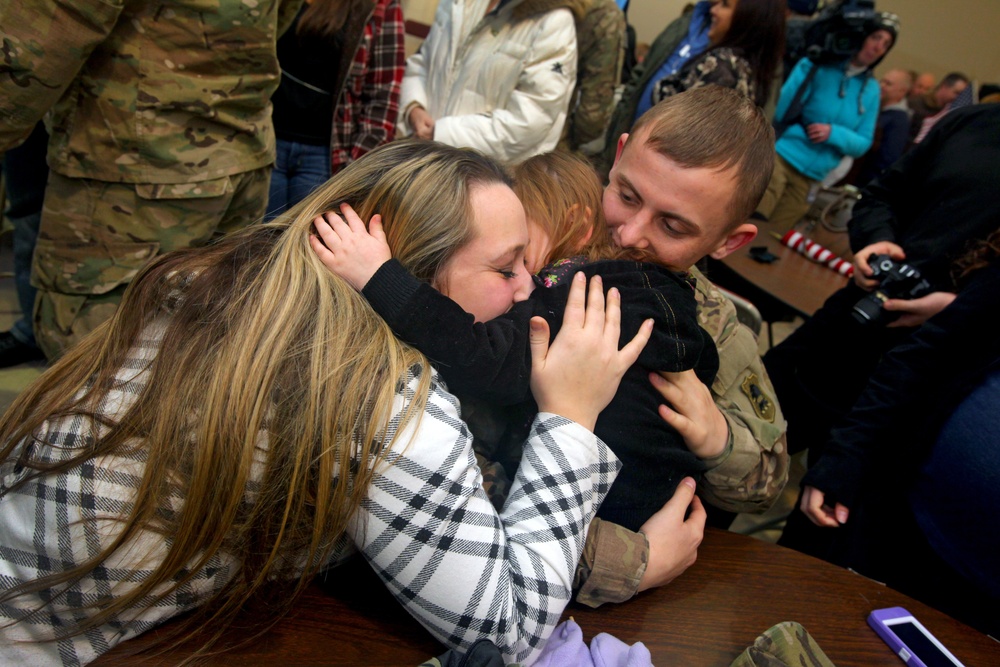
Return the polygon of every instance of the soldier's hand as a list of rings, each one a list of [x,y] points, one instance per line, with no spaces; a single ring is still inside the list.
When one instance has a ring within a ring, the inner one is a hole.
[[[881,241],[866,246],[853,256],[854,270],[853,277],[856,284],[866,291],[870,291],[878,285],[878,281],[871,279],[872,271],[869,265],[869,257],[874,254],[887,254],[894,260],[905,260],[905,251],[898,245],[889,241]]]
[[[723,453],[729,441],[729,426],[723,414],[716,405],[709,388],[699,379],[693,369],[680,372],[663,372],[650,374],[650,381],[669,405],[660,405],[659,415],[684,438],[685,443],[689,450],[701,459],[712,458]]]
[[[646,570],[639,584],[638,592],[668,584],[696,562],[698,548],[704,536],[705,521],[707,516],[699,498],[695,494],[696,484],[692,478],[686,477],[679,484],[672,498],[657,512],[646,521],[640,529],[649,542],[649,557]]]

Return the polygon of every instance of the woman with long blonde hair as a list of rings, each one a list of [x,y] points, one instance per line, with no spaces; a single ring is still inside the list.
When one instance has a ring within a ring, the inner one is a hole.
[[[723,461],[722,452],[707,452],[690,447],[665,415],[664,398],[649,377],[658,371],[681,372],[692,368],[705,386],[712,384],[719,365],[718,353],[710,335],[698,323],[694,286],[686,277],[649,259],[647,251],[614,247],[601,210],[601,186],[590,164],[582,157],[556,152],[533,156],[514,168],[514,193],[521,198],[529,228],[523,263],[501,267],[517,278],[535,271],[541,285],[525,303],[499,311],[483,308],[484,298],[470,300],[474,292],[494,296],[502,288],[480,283],[477,274],[470,274],[459,296],[406,274],[405,262],[392,262],[391,244],[384,243],[377,220],[366,227],[354,211],[344,210],[346,221],[329,214],[313,222],[326,244],[313,246],[327,267],[356,286],[403,340],[409,340],[435,363],[450,387],[467,406],[472,400],[481,414],[499,406],[510,407],[502,417],[494,414],[487,420],[472,419],[476,450],[486,461],[505,463],[511,478],[520,459],[521,443],[536,411],[528,383],[532,364],[528,340],[532,315],[546,318],[555,331],[561,318],[573,275],[579,271],[596,276],[625,295],[621,330],[629,336],[651,318],[656,324],[652,338],[596,424],[596,431],[625,465],[597,515],[636,532],[670,500],[681,482],[704,485],[705,473]],[[496,467],[490,469],[495,505],[502,507],[504,481]],[[476,235],[487,239],[492,230],[481,228]],[[492,242],[496,256],[503,256],[502,249]]]
[[[421,353],[399,341],[357,292],[326,270],[308,246],[313,217],[346,201],[368,216],[379,211],[395,253],[415,275],[445,281],[470,240],[469,219],[490,215],[526,236],[522,211],[483,208],[483,191],[505,197],[509,179],[494,162],[471,153],[424,142],[386,145],[358,161],[277,221],[244,230],[212,246],[165,255],[137,276],[113,320],[78,345],[17,399],[0,424],[0,663],[48,662],[83,665],[122,641],[185,611],[195,611],[173,627],[175,640],[203,627],[212,631],[203,651],[221,636],[243,606],[265,602],[276,619],[318,570],[360,549],[406,609],[446,644],[464,646],[484,635],[498,644],[508,661],[531,661],[569,600],[571,580],[588,524],[615,476],[619,462],[592,432],[596,418],[648,337],[649,326],[618,352],[618,296],[610,294],[606,314],[600,280],[592,280],[586,306],[581,275],[559,337],[549,348],[547,325],[537,322],[532,387],[541,408],[507,507],[498,514],[486,498],[458,406]]]

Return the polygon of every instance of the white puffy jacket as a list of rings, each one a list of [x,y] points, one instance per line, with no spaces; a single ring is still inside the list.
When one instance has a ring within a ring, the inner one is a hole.
[[[441,0],[429,33],[419,51],[408,59],[401,92],[399,135],[406,136],[413,132],[408,123],[409,112],[416,104],[424,107],[435,120],[434,139],[449,145],[474,148],[501,161],[512,164],[555,148],[561,133],[576,80],[577,46],[574,14],[575,0],[511,0],[486,16],[489,0]]]

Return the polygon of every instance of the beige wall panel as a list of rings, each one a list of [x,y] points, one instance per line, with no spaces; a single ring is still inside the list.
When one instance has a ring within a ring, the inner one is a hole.
[[[406,20],[418,22],[429,26],[433,21],[438,2],[435,0],[401,0],[403,13]],[[405,50],[407,58],[413,54],[419,47],[423,40],[421,38],[407,34],[405,40]]]
[[[951,71],[958,70],[981,82],[1000,82],[1000,41],[997,37],[997,29],[1000,24],[1000,0],[876,0],[876,9],[897,13],[903,22],[899,42],[879,68],[899,67],[933,72],[938,78]],[[687,0],[632,0],[629,11],[630,23],[636,27],[638,41],[651,42],[668,23],[679,15]]]

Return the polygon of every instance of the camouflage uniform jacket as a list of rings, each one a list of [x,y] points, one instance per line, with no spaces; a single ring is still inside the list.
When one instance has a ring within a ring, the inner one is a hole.
[[[278,82],[279,70],[274,47],[278,33],[291,22],[302,0],[262,0],[253,3],[240,0],[78,0],[57,3],[51,0],[22,0],[4,3],[0,13],[3,59],[0,63],[0,151],[20,142],[47,110],[50,136],[48,164],[63,176],[113,182],[168,184],[196,183],[257,169],[274,162],[274,142],[269,99]]]
[[[750,64],[743,55],[742,50],[728,47],[720,47],[709,51],[689,61],[678,72],[665,78],[659,82],[654,90],[654,101],[658,102],[671,96],[689,90],[708,85],[717,85],[732,89],[750,100],[755,100],[753,74]]]
[[[614,160],[618,140],[621,134],[628,132],[632,126],[640,97],[650,81],[663,64],[667,60],[687,34],[693,16],[689,13],[674,20],[657,37],[651,45],[648,53],[642,64],[635,67],[609,120],[604,147],[597,162],[597,167],[601,175],[606,178]]]
[[[697,492],[703,499],[722,509],[739,512],[761,512],[767,509],[782,491],[787,480],[789,460],[785,438],[786,423],[774,398],[774,391],[757,350],[756,339],[750,330],[738,322],[734,305],[701,273],[692,267],[691,274],[695,281],[699,323],[713,338],[718,348],[720,367],[710,391],[729,424],[730,442],[723,454],[707,462],[711,466]],[[591,526],[574,584],[579,602],[595,607],[606,602],[621,602],[635,595],[648,561],[648,544],[644,535],[595,518]]]
[[[570,103],[570,110],[559,147],[568,150],[580,150],[588,155],[597,153],[603,148],[605,132],[613,110],[615,88],[621,76],[624,54],[626,24],[624,15],[614,0],[589,0],[583,18],[576,23],[578,51],[577,85]]]

